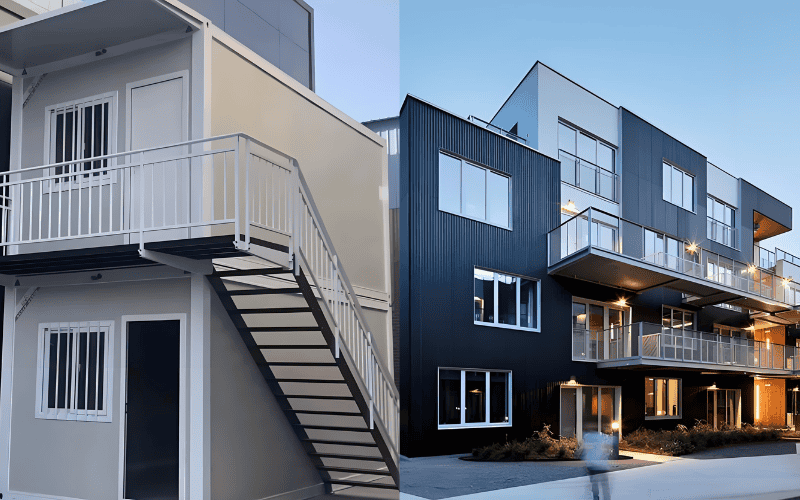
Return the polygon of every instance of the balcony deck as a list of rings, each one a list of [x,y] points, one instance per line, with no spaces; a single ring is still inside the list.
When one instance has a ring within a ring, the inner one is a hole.
[[[597,283],[636,293],[659,287],[668,287],[694,297],[691,304],[699,306],[727,303],[767,313],[785,313],[796,311],[800,298],[800,287],[768,270],[729,259],[704,249],[599,210],[590,208],[567,221],[549,233],[549,274]],[[674,242],[675,251],[668,253],[663,246],[667,241]],[[662,248],[645,243],[647,238],[661,244]]]
[[[596,362],[599,368],[643,369],[656,367],[702,371],[733,371],[757,375],[800,376],[800,348],[743,338],[729,337],[707,332],[669,328],[655,324],[640,322],[603,331],[573,330],[573,361]]]

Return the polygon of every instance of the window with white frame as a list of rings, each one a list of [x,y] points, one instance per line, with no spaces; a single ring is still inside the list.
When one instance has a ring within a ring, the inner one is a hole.
[[[689,211],[694,211],[694,176],[675,166],[665,161],[663,163],[663,199],[668,202]]]
[[[653,378],[645,378],[645,419],[672,418],[682,418],[681,387],[681,379]]]
[[[39,348],[37,366],[37,392],[35,418],[66,420],[99,421],[111,422],[110,394],[112,381],[113,321],[94,321],[75,323],[47,323],[39,325]]]
[[[595,138],[587,132],[560,121],[558,127],[558,137],[559,159],[561,163],[561,181],[567,183],[603,197],[615,202],[619,202],[619,192],[617,176],[615,172],[615,160],[616,150],[608,144]]]
[[[707,199],[707,237],[711,240],[732,247],[736,247],[735,228],[735,209],[723,202],[709,196]]]
[[[45,121],[47,129],[45,140],[49,163],[76,162],[64,166],[54,167],[52,175],[60,175],[68,173],[86,172],[80,175],[54,178],[53,185],[62,185],[66,182],[80,182],[101,181],[109,178],[109,171],[103,171],[90,173],[86,171],[102,169],[109,166],[108,159],[81,162],[77,160],[103,156],[115,153],[114,149],[116,133],[116,93],[112,92],[84,99],[47,107]]]
[[[439,152],[439,210],[470,218],[507,229],[511,229],[511,178],[507,176],[444,153]]]
[[[474,268],[474,324],[522,329],[532,331],[539,331],[540,315],[540,281],[535,279],[499,273],[478,268]]]
[[[511,371],[449,368],[439,368],[439,429],[471,427],[499,427],[512,425],[511,412],[512,389]]]

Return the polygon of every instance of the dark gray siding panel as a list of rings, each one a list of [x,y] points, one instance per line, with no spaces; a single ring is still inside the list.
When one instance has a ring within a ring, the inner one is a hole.
[[[401,385],[403,389],[402,438],[401,453],[412,456],[467,451],[474,445],[503,441],[506,435],[523,438],[545,423],[558,427],[558,383],[576,375],[579,380],[595,380],[593,365],[571,362],[570,311],[572,295],[547,274],[547,232],[559,222],[560,163],[409,96],[401,113],[401,206],[400,210],[401,356]],[[513,428],[437,431],[437,367],[505,369],[513,370]],[[442,148],[512,176],[513,231],[506,230],[438,210],[438,155]],[[542,333],[478,326],[473,323],[473,268],[479,266],[541,279],[542,285]]]

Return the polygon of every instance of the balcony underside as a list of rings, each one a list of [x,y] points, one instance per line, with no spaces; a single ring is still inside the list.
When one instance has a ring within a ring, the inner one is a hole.
[[[640,293],[654,288],[665,287],[679,291],[699,298],[689,303],[699,306],[727,303],[750,309],[771,313],[781,313],[793,310],[788,305],[708,280],[691,276],[641,260],[624,256],[595,247],[589,247],[577,252],[549,267],[548,271],[550,275],[576,279],[600,284],[636,293]]]
[[[597,368],[631,369],[629,370],[651,370],[655,368],[668,369],[676,369],[689,371],[706,372],[736,372],[744,374],[757,375],[766,375],[779,376],[782,378],[800,378],[800,374],[796,371],[793,372],[782,369],[765,368],[730,364],[714,364],[688,361],[656,359],[636,357],[630,358],[602,361],[597,363]]]
[[[34,275],[125,268],[160,265],[139,256],[139,243],[131,244],[22,254],[0,257],[0,274],[14,276]],[[250,255],[235,248],[233,235],[195,238],[145,243],[145,249],[172,255],[200,260],[239,257]],[[250,243],[266,248],[288,253],[288,247],[270,242],[252,238]]]

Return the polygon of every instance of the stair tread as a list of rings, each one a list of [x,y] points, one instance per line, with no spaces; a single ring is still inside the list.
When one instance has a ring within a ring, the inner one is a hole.
[[[286,326],[254,327],[245,327],[241,329],[247,331],[252,333],[256,333],[283,332],[290,332],[321,331],[322,327],[314,325],[316,326]]]
[[[326,482],[334,484],[353,486],[357,486],[370,488],[391,489],[399,489],[395,484],[390,484],[374,482],[362,482],[347,480],[343,480],[331,479]]]
[[[252,296],[265,295],[297,293],[301,292],[300,288],[293,287],[291,288],[270,288],[256,289],[234,290],[229,290],[227,293],[231,296]]]
[[[258,349],[293,349],[318,350],[325,349],[330,350],[330,346],[323,344],[259,344],[255,346]]]
[[[293,425],[307,429],[322,430],[338,431],[355,432],[371,432],[371,429],[367,428],[356,427],[340,426],[332,426],[312,424],[293,424]]]
[[[317,469],[322,470],[333,472],[357,473],[369,475],[375,475],[390,476],[391,474],[388,470],[384,470],[366,469],[350,467],[326,466],[318,466]]]
[[[243,315],[248,314],[280,314],[299,313],[312,312],[311,307],[274,307],[270,308],[237,308],[236,310],[238,313]]]
[[[334,400],[352,400],[356,399],[352,396],[340,396],[318,395],[308,395],[289,394],[275,395],[282,398],[305,399],[311,399]]]
[[[260,268],[258,269],[241,269],[218,271],[215,272],[216,276],[221,277],[235,277],[248,276],[263,275],[286,274],[293,274],[292,270],[281,268]]]
[[[318,415],[341,416],[348,416],[359,417],[364,416],[359,412],[334,411],[312,410],[298,410],[292,409],[293,413],[308,415]]]
[[[369,456],[355,455],[335,453],[312,452],[307,453],[312,456],[316,456],[322,458],[331,458],[352,460],[371,461],[375,461],[384,462],[383,457],[377,456]]]
[[[306,383],[329,384],[345,384],[348,383],[344,380],[315,379],[291,378],[278,378],[277,376],[274,380],[278,382],[295,383]]]
[[[334,362],[303,362],[283,361],[278,362],[271,362],[261,363],[262,365],[275,366],[284,366],[307,367],[336,367],[339,365]]]
[[[338,446],[350,446],[373,447],[378,447],[377,443],[361,442],[346,441],[334,440],[318,439],[310,438],[305,438],[300,441],[309,442],[315,444],[340,445]]]

